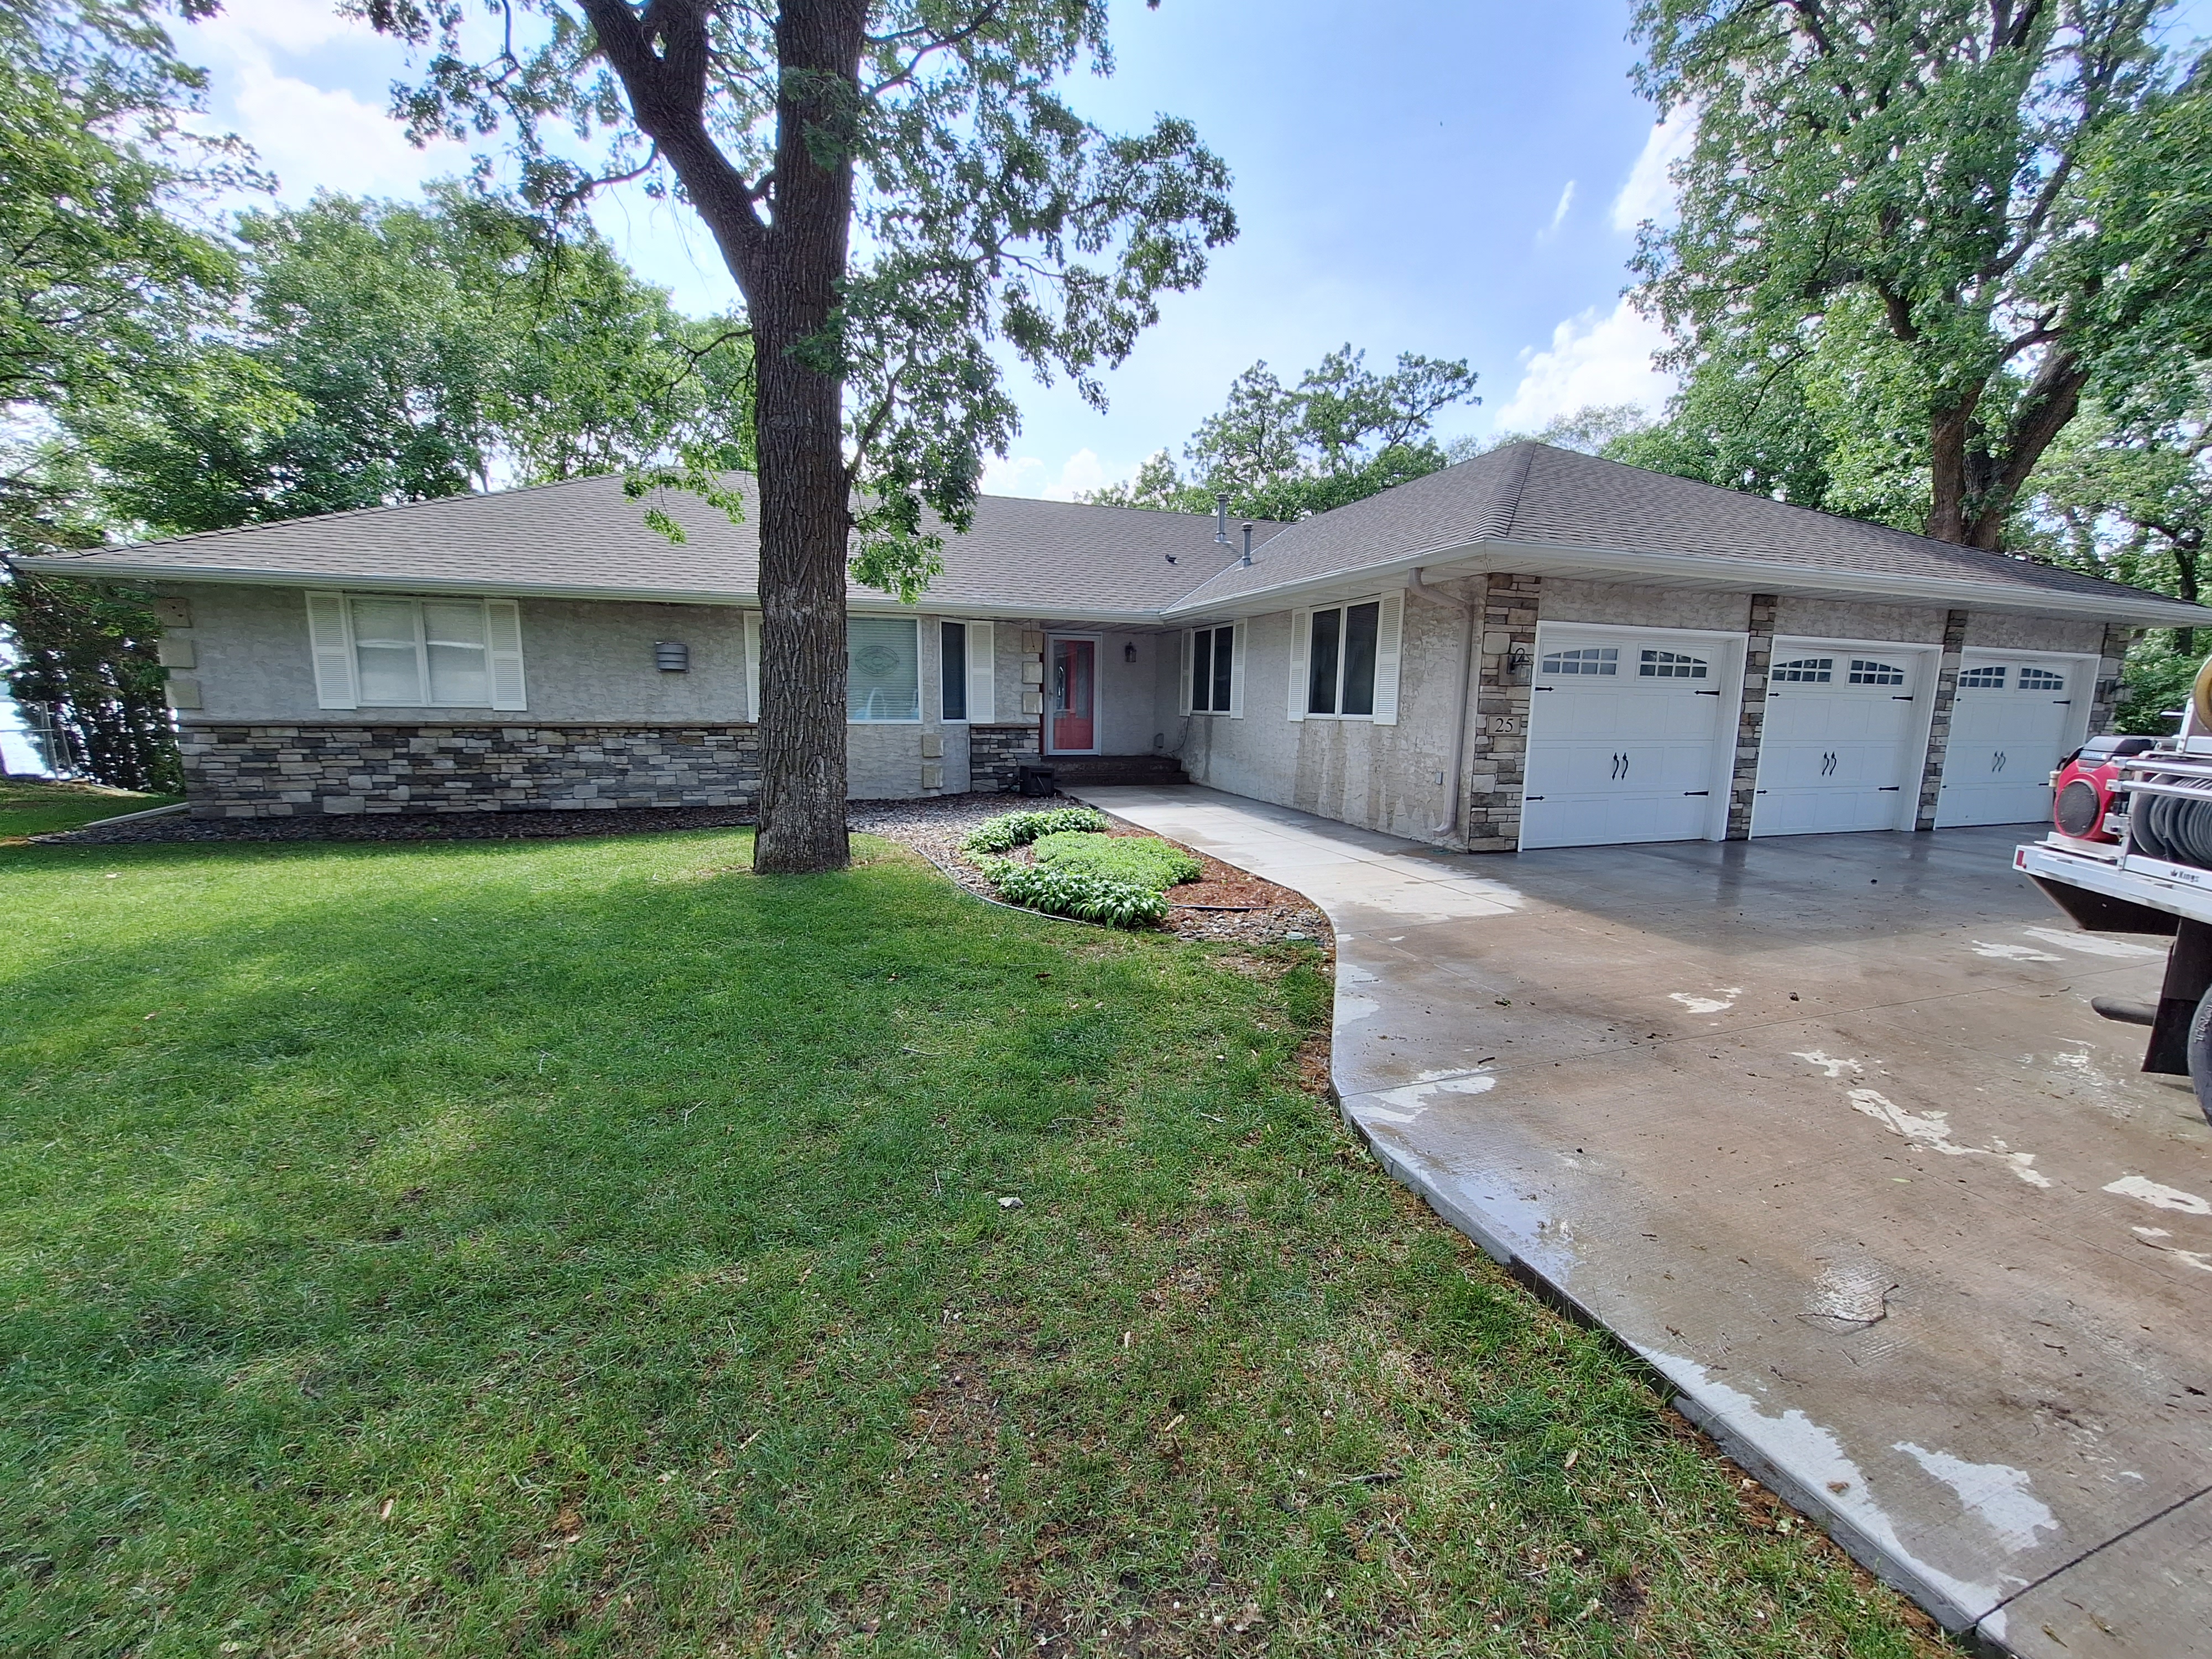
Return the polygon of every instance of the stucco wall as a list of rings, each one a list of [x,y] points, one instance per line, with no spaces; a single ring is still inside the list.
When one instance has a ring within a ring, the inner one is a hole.
[[[1942,608],[1872,605],[1784,595],[1778,596],[1774,631],[1777,636],[1929,644],[1942,643],[1947,612]]]
[[[1440,842],[1451,838],[1436,828],[1448,813],[1449,792],[1440,778],[1449,768],[1462,624],[1457,610],[1409,595],[1403,613],[1399,724],[1382,726],[1364,720],[1290,719],[1290,612],[1283,611],[1248,619],[1244,715],[1194,714],[1181,750],[1186,771],[1195,781],[1347,823],[1416,839]]]
[[[742,612],[731,607],[524,599],[520,607],[528,715],[541,720],[687,724],[733,722],[747,720]],[[200,708],[191,712],[196,720],[256,722],[315,720],[348,714],[319,708],[310,654],[303,589],[201,584],[172,590],[189,600]],[[389,723],[504,718],[484,711],[381,706],[358,713]],[[664,674],[654,666],[653,646],[663,640],[690,646],[690,672]]]
[[[2102,623],[1983,611],[1969,612],[1963,647],[2098,653],[2104,648],[2106,628]]]
[[[1747,593],[1652,587],[1547,577],[1541,581],[1541,617],[1544,622],[1631,623],[1644,626],[1738,632],[1747,629],[1750,597]]]

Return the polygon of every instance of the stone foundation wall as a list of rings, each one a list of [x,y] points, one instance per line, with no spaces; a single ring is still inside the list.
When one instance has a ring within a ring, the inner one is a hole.
[[[610,725],[188,725],[179,734],[191,813],[202,817],[753,805],[759,788],[758,732],[751,724],[688,726]]]
[[[970,789],[975,793],[1011,792],[1018,787],[1018,767],[1024,763],[1035,763],[1040,760],[1039,731],[1035,723],[1018,726],[994,725],[971,726],[969,732]]]

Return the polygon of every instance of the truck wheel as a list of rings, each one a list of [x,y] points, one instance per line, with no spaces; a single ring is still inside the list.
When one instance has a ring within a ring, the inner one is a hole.
[[[2212,1123],[2212,989],[2208,989],[2198,1004],[2189,1027],[2186,1056],[2187,1070],[2201,1109]]]

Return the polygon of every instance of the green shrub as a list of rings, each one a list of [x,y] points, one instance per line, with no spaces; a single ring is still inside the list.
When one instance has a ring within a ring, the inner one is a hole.
[[[1085,872],[1143,884],[1158,891],[1200,878],[1203,872],[1200,862],[1191,854],[1158,838],[1060,832],[1038,838],[1033,848],[1037,864]]]
[[[1008,813],[982,822],[967,836],[964,844],[969,851],[997,854],[1031,842],[1046,835],[1071,832],[1097,834],[1108,828],[1104,814],[1086,806]]]
[[[1052,865],[1020,865],[1009,860],[994,860],[986,871],[1000,896],[1011,902],[1049,914],[1073,916],[1126,928],[1154,926],[1166,915],[1169,907],[1160,892],[1151,886],[1091,871]]]

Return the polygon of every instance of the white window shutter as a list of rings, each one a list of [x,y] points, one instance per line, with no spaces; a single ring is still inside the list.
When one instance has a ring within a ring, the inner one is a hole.
[[[1393,591],[1381,597],[1374,689],[1372,721],[1377,725],[1395,725],[1398,719],[1404,592]]]
[[[306,595],[312,657],[319,708],[351,710],[359,707],[357,679],[345,598],[342,593],[310,592]]]
[[[755,610],[744,612],[744,669],[746,692],[746,719],[756,723],[761,719],[761,614]]]
[[[994,722],[995,669],[994,626],[991,621],[969,621],[965,624],[967,659],[965,665],[968,722],[974,726]]]
[[[1194,712],[1193,682],[1194,641],[1194,629],[1182,629],[1180,646],[1180,689],[1177,698],[1178,714],[1188,716]]]
[[[527,708],[518,602],[509,599],[489,599],[485,601],[491,690],[492,709],[518,711]]]
[[[1310,635],[1311,611],[1301,609],[1292,611],[1289,679],[1289,719],[1301,722],[1305,718],[1308,691],[1307,683]]]
[[[1231,704],[1229,713],[1232,718],[1243,718],[1244,712],[1244,695],[1247,666],[1246,660],[1249,629],[1247,623],[1239,621],[1232,624]]]

